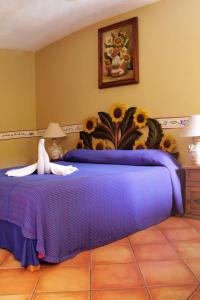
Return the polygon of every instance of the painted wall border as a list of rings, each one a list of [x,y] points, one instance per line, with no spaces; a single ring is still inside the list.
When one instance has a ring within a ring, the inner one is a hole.
[[[29,138],[38,137],[42,136],[45,130],[46,129],[39,129],[37,130],[22,130],[16,131],[0,132],[0,141],[2,140],[6,140],[22,138]],[[189,117],[171,117],[167,118],[156,118],[158,121],[162,126],[162,128],[167,129],[171,129],[184,128],[188,121]],[[74,124],[70,125],[66,125],[62,127],[62,128],[66,134],[77,133],[78,133],[83,129],[83,125],[81,124]]]
[[[171,129],[184,128],[186,125],[189,119],[189,117],[170,117],[168,118],[156,118],[157,121],[161,124],[162,128],[167,129]]]
[[[43,135],[45,131],[45,129],[39,129],[35,130],[22,130],[16,131],[0,132],[0,140],[6,140],[22,138],[28,138],[39,137]],[[62,128],[66,134],[77,133],[79,133],[82,129],[82,124],[74,124],[72,125],[66,125],[62,127]]]

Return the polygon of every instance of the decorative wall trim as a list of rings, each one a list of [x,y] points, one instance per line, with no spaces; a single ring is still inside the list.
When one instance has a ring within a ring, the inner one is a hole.
[[[6,140],[22,138],[30,138],[42,136],[44,133],[45,129],[39,129],[37,130],[26,130],[16,131],[0,132],[0,140]],[[66,134],[77,133],[79,133],[82,129],[82,124],[74,124],[72,125],[67,125],[62,127],[62,128]]]
[[[26,130],[16,131],[0,132],[0,140],[5,140],[23,138],[30,138],[42,136],[45,130],[46,129],[39,129],[37,130]],[[189,117],[170,117],[168,118],[156,118],[157,121],[161,124],[162,128],[172,129],[183,128],[187,124]],[[62,127],[62,128],[66,134],[77,133],[79,133],[83,128],[82,124],[74,124],[72,125],[67,125]]]
[[[20,131],[16,131],[4,132],[0,132],[0,140],[5,140],[21,138],[26,138],[35,137],[36,135],[36,131],[30,130],[24,130]]]
[[[156,118],[157,121],[161,124],[162,128],[171,129],[184,128],[188,121],[189,117],[170,117],[168,118]]]
[[[83,125],[81,124],[75,124],[71,125],[66,125],[61,127],[67,135],[68,134],[74,133],[78,133],[83,129]],[[45,131],[45,129],[39,129],[37,130],[36,131],[36,136],[43,136],[43,135]]]

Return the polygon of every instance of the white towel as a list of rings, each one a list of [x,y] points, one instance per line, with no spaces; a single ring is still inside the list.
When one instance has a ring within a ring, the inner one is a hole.
[[[44,166],[44,160],[43,151],[44,143],[44,139],[40,139],[38,145],[38,154],[37,169],[37,173],[39,174],[43,174],[45,173]]]
[[[21,168],[17,169],[13,169],[8,171],[5,173],[7,176],[11,176],[20,177],[29,175],[33,173],[37,170],[37,163]]]
[[[70,165],[71,166],[67,166],[59,165],[54,163],[50,163],[51,167],[51,172],[56,175],[68,175],[78,170],[78,168],[74,167]]]
[[[40,139],[38,145],[38,152],[37,173],[40,174],[47,174],[51,173],[50,162],[49,157],[45,149],[44,142],[45,144],[45,140],[44,139]]]
[[[17,169],[13,169],[6,172],[5,174],[8,176],[20,177],[29,175],[33,173],[37,170],[38,175],[39,174],[48,174],[52,172],[53,174],[58,175],[64,175],[62,176],[68,175],[78,170],[77,168],[70,165],[71,166],[64,166],[53,163],[50,162],[48,154],[45,149],[44,143],[44,139],[40,139],[38,145],[38,162],[29,166]]]

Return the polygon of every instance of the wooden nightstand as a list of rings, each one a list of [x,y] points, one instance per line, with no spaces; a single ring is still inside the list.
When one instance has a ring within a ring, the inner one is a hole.
[[[200,218],[200,166],[184,166],[183,168],[185,171],[185,215],[188,216],[193,217]]]

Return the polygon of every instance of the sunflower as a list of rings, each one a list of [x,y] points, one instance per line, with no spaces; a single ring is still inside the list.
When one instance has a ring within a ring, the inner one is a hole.
[[[106,142],[102,139],[93,139],[92,146],[93,146],[93,150],[104,150],[106,147]]]
[[[90,133],[94,131],[97,125],[97,118],[95,117],[91,117],[89,118],[88,118],[84,121],[83,126],[84,131],[88,133]]]
[[[137,140],[133,146],[133,150],[146,149],[147,149],[147,147],[144,141],[140,140]]]
[[[128,35],[126,31],[122,30],[120,30],[118,34],[118,36],[122,36],[124,39],[127,38]]]
[[[136,127],[141,128],[145,127],[146,125],[147,120],[149,116],[149,114],[143,110],[141,109],[137,109],[133,117],[133,120]]]
[[[164,136],[163,136],[160,144],[160,148],[165,151],[167,152],[171,152],[170,153],[174,151],[176,147],[176,145],[174,137],[170,135],[166,135]]]
[[[82,141],[81,139],[77,142],[76,147],[76,149],[83,149],[84,147],[83,139]]]
[[[117,36],[119,37],[115,37],[114,40],[114,46],[117,47],[122,47],[124,42],[124,38],[121,37],[123,36]]]
[[[130,55],[127,53],[123,55],[123,59],[127,62],[131,61],[130,60]]]
[[[124,117],[126,109],[125,105],[124,104],[116,103],[112,105],[110,111],[110,115],[112,119],[112,121],[116,123],[122,121]]]

